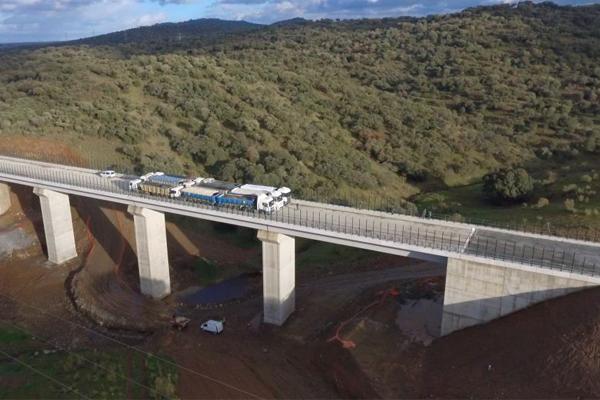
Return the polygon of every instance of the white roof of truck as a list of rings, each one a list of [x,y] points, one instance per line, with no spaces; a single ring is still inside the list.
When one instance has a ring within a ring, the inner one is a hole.
[[[270,193],[268,191],[260,189],[249,189],[245,187],[243,187],[247,185],[244,185],[244,186],[237,188],[232,189],[231,192],[232,193],[244,195],[266,195]]]
[[[292,191],[290,189],[286,187],[278,188],[270,186],[259,185],[253,184],[245,184],[240,187],[243,189],[268,192],[268,193],[272,193],[276,196],[280,194],[288,194]]]
[[[245,184],[240,187],[243,189],[253,190],[262,191],[266,191],[271,192],[276,190],[278,188],[274,187],[261,185],[249,184]]]
[[[185,192],[197,194],[207,196],[212,196],[219,193],[219,191],[213,188],[206,188],[202,187],[192,186],[193,187],[186,188],[182,190],[181,191],[181,192]]]

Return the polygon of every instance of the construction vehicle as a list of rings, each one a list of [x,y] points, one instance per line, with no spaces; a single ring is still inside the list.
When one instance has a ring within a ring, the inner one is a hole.
[[[177,329],[180,331],[184,330],[189,324],[191,321],[191,319],[183,316],[178,316],[174,314],[171,319],[170,323],[172,328]]]

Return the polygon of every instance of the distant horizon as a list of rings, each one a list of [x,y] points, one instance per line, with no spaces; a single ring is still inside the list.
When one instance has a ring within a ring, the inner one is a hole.
[[[506,4],[517,4],[518,0],[338,0],[316,1],[294,0],[35,0],[2,0],[0,7],[0,44],[21,44],[71,41],[168,22],[176,23],[205,18],[247,22],[266,25],[295,18],[301,18],[312,21],[323,19],[342,20],[412,17],[452,14],[473,7]],[[554,4],[577,6],[598,4],[600,0],[554,0]]]

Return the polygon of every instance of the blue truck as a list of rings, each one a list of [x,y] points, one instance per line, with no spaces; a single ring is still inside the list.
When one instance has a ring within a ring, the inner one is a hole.
[[[185,188],[178,187],[173,189],[171,193],[171,197],[178,197],[192,201],[210,204],[218,206],[232,206],[242,208],[256,209],[256,197],[231,194],[221,191],[209,188],[194,186],[191,187]]]

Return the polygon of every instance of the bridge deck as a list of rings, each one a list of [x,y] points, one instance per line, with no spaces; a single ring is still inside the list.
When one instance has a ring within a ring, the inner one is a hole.
[[[31,186],[42,186],[57,191],[126,204],[136,204],[166,212],[191,216],[260,229],[270,229],[284,233],[397,254],[440,260],[449,256],[468,256],[555,269],[587,275],[600,276],[600,244],[573,240],[429,219],[296,200],[273,215],[269,215],[229,208],[216,209],[211,206],[186,202],[181,199],[171,199],[151,196],[129,191],[128,184],[132,177],[118,176],[113,179],[102,178],[93,170],[0,156],[0,180]]]

